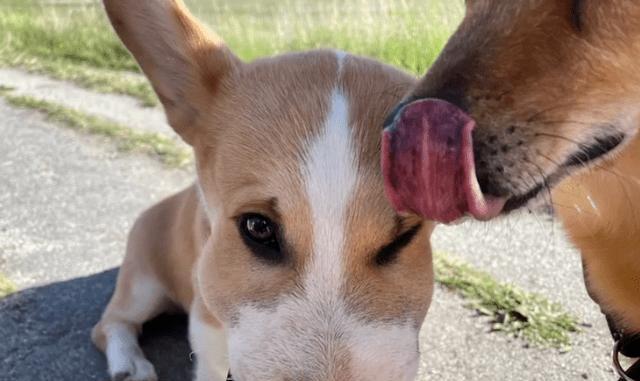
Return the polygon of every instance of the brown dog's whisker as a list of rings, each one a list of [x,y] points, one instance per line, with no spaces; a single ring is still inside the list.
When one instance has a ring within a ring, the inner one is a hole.
[[[555,104],[552,106],[537,111],[533,114],[527,117],[522,118],[527,122],[536,122],[539,117],[551,111],[555,111],[565,109],[576,108],[582,105],[588,105],[587,103],[573,102],[569,102],[567,103]]]

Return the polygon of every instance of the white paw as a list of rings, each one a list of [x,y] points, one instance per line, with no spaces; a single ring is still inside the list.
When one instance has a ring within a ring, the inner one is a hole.
[[[113,381],[157,381],[157,376],[154,367],[149,361],[144,358],[136,358],[121,364],[117,369],[112,369],[110,372]]]

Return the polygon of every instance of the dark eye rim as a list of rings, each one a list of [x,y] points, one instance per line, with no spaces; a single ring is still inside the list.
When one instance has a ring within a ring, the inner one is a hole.
[[[584,10],[585,0],[572,0],[571,15],[571,19],[572,25],[577,32],[582,32],[584,25]]]
[[[264,214],[253,212],[244,213],[238,217],[236,222],[239,233],[246,247],[258,258],[266,261],[272,264],[277,264],[281,263],[285,260],[280,242],[281,230],[278,224]],[[269,222],[273,227],[273,239],[262,242],[254,238],[247,229],[247,221],[252,218],[260,218]]]
[[[376,253],[374,261],[377,266],[383,267],[391,264],[395,262],[401,250],[408,246],[412,242],[415,237],[421,230],[423,224],[419,223],[399,235],[392,241],[384,246]]]

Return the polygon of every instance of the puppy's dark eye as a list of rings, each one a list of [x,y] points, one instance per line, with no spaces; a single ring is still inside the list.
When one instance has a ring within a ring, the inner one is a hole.
[[[254,213],[250,213],[240,216],[238,222],[238,226],[240,234],[245,244],[256,256],[267,261],[277,263],[282,262],[283,258],[280,248],[278,236],[279,232],[278,226],[266,216]]]

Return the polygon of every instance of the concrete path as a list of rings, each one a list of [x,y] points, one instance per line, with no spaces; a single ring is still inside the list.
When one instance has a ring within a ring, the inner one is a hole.
[[[14,109],[0,102],[0,233],[0,267],[22,290],[0,303],[0,380],[105,380],[104,361],[88,342],[89,329],[96,321],[113,287],[114,274],[112,270],[120,262],[128,229],[138,213],[155,201],[183,187],[192,180],[192,173],[168,170],[145,156],[120,154],[102,140],[80,135],[48,123],[38,113]],[[528,290],[539,292],[568,308],[589,327],[574,337],[574,348],[564,355],[554,350],[528,348],[526,343],[489,331],[488,323],[464,307],[465,301],[447,291],[438,289],[422,333],[423,361],[420,380],[584,380],[614,380],[609,367],[609,338],[596,306],[589,301],[584,291],[578,257],[566,242],[557,223],[540,216],[521,216],[492,224],[466,224],[438,229],[434,239],[436,249],[461,257],[500,279],[515,283]],[[184,318],[177,317],[155,323],[145,329],[145,349],[159,367],[161,380],[187,380],[190,366]]]
[[[162,109],[142,106],[139,100],[124,95],[99,93],[75,86],[69,83],[40,75],[28,73],[17,69],[0,68],[0,84],[12,88],[14,95],[25,95],[52,102],[77,110],[108,119],[125,126],[145,131],[162,133],[173,138],[177,141],[182,142],[168,125]],[[140,76],[132,73],[131,76]]]

